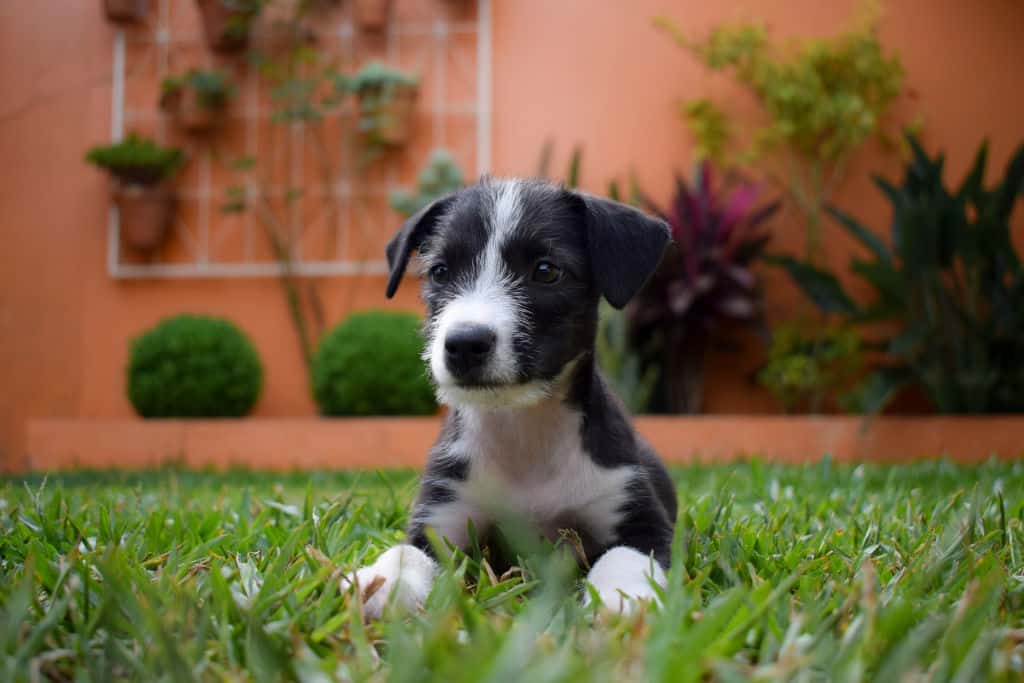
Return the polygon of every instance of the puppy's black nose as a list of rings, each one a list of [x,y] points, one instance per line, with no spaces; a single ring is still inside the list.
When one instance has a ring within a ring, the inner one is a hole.
[[[496,340],[496,333],[489,327],[478,324],[462,324],[447,332],[445,339],[446,363],[450,371],[457,376],[463,376],[474,370],[480,369],[488,360],[494,348]]]

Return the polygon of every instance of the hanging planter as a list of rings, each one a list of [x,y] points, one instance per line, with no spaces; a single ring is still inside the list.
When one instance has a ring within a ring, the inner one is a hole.
[[[176,124],[188,132],[198,134],[206,133],[218,127],[223,121],[228,103],[235,93],[235,87],[226,73],[214,70],[204,71],[193,69],[182,76],[165,79],[162,85],[160,104],[161,109],[173,118]]]
[[[174,194],[166,183],[180,168],[183,158],[181,150],[174,148],[164,148],[151,141],[131,134],[115,145],[95,147],[88,151],[86,160],[107,171],[116,182],[112,195],[119,210],[121,236],[124,243],[135,250],[146,253],[151,252],[161,246],[173,221],[175,210]]]
[[[128,23],[140,22],[145,19],[148,8],[148,0],[104,0],[104,7],[107,18],[113,21],[120,22],[130,22]]]
[[[386,28],[391,14],[392,0],[353,0],[353,12],[355,23],[361,28],[367,31],[381,31]]]
[[[260,12],[260,0],[196,0],[202,16],[204,31],[208,45],[212,50],[222,53],[236,53],[245,49],[248,45],[252,22]]]
[[[121,237],[125,245],[137,251],[145,253],[152,252],[161,246],[173,222],[175,211],[175,201],[173,193],[163,185],[151,187],[128,184],[118,184],[114,191],[114,199],[119,211]]]
[[[402,146],[408,142],[412,134],[416,100],[418,93],[418,82],[417,77],[372,61],[347,81],[347,87],[357,96],[359,115],[359,130],[371,145],[389,147]]]

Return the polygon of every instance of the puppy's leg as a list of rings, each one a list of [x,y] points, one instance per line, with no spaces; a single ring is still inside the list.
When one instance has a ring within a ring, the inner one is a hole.
[[[616,529],[616,542],[595,561],[586,579],[594,588],[606,607],[624,613],[632,612],[638,605],[638,601],[657,600],[657,595],[651,583],[664,587],[666,583],[665,570],[670,564],[673,527],[664,506],[647,480],[636,480],[630,487],[630,500]],[[590,599],[589,590],[584,598],[585,605]]]
[[[413,609],[421,607],[430,592],[438,567],[435,561],[423,551],[413,545],[401,544],[387,550],[372,564],[358,570],[351,576],[343,580],[346,585],[357,584],[364,597],[364,617],[375,620],[380,617],[389,601],[404,609]]]
[[[666,583],[665,571],[654,558],[627,546],[615,546],[608,550],[595,562],[587,576],[587,581],[595,590],[602,603],[608,608],[626,614],[631,613],[641,601],[657,600],[657,595],[651,583],[664,587]],[[592,597],[588,589],[584,596],[584,605],[589,604]]]

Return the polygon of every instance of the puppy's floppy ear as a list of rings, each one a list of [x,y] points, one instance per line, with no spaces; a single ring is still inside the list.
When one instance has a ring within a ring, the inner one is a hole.
[[[599,292],[616,308],[622,309],[640,289],[657,267],[670,240],[670,231],[666,223],[625,204],[583,193],[577,193],[585,208],[587,242],[592,276]]]
[[[392,298],[398,287],[405,271],[412,252],[420,247],[423,241],[434,229],[438,220],[447,209],[456,193],[452,193],[442,197],[427,205],[405,221],[386,246],[385,250],[389,269],[389,275],[386,291],[386,298]]]

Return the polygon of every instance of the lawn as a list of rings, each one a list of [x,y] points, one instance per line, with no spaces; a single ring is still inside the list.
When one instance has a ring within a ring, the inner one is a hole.
[[[399,540],[416,479],[412,473],[207,474],[168,470],[136,475],[88,473],[0,480],[0,635],[3,681],[437,680],[446,681],[920,681],[1024,680],[1024,462],[964,468],[942,463],[894,467],[837,465],[826,461],[801,468],[754,463],[674,469],[682,500],[675,555],[663,606],[625,619],[579,607],[575,575],[556,548],[533,549],[513,575],[495,578],[478,558],[454,557],[422,612],[363,625],[357,599],[339,589],[339,577]]]

